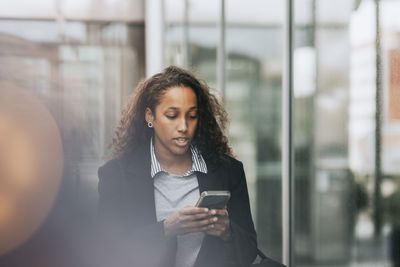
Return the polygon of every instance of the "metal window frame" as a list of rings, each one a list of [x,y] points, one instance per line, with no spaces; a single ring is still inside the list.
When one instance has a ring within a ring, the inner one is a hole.
[[[225,7],[225,0],[220,0],[221,2],[220,11],[219,36],[219,42],[217,48],[217,80],[218,88],[222,93],[223,96],[226,97],[225,85],[226,83],[226,43],[225,34],[226,30]]]
[[[293,93],[293,59],[294,37],[294,7],[293,0],[286,0],[286,7],[284,28],[285,36],[284,60],[282,82],[282,140],[282,251],[283,263],[290,267],[294,266],[293,248],[294,240],[294,201],[295,197],[294,170],[294,154],[293,123],[293,112],[294,108]]]

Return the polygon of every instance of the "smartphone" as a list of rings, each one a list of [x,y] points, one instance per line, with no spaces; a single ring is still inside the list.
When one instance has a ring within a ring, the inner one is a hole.
[[[199,199],[196,204],[196,207],[206,207],[210,209],[224,209],[226,206],[230,198],[230,192],[228,191],[203,191],[201,194]]]

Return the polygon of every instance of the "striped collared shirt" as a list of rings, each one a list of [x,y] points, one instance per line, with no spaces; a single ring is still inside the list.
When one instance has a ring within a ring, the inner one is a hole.
[[[195,146],[191,145],[190,148],[192,156],[192,168],[182,176],[188,176],[192,174],[194,172],[199,171],[197,172],[207,173],[207,167],[205,162],[201,154]],[[151,160],[151,176],[153,179],[155,175],[160,172],[167,172],[162,167],[156,157],[153,142],[153,138],[151,138],[150,146]]]
[[[154,190],[154,195],[157,221],[161,221],[166,219],[179,210],[187,206],[194,206],[200,196],[200,192],[197,174],[197,172],[207,173],[207,168],[204,160],[201,154],[194,145],[190,147],[192,158],[192,168],[183,175],[177,175],[169,173],[163,169],[156,157],[153,140],[153,137],[150,142],[151,162],[151,176],[153,180]],[[203,231],[177,236],[177,246],[174,267],[193,267],[201,247],[205,235]]]

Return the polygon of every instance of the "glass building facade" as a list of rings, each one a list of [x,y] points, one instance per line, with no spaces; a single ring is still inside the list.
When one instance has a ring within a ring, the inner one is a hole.
[[[33,4],[20,0],[0,5],[0,82],[3,92],[17,87],[32,94],[49,112],[58,126],[63,148],[64,169],[59,190],[51,211],[37,229],[12,248],[0,243],[0,263],[16,266],[47,262],[40,252],[48,248],[56,257],[69,247],[68,233],[78,224],[89,225],[95,218],[97,198],[97,168],[103,162],[122,108],[139,80],[152,74],[145,68],[154,62],[150,49],[155,45],[161,49],[160,69],[171,64],[192,69],[209,84],[224,102],[230,118],[229,139],[237,158],[244,163],[259,247],[269,256],[294,266],[400,266],[400,20],[400,2],[396,0],[294,0],[288,1],[256,0],[195,0],[65,1],[40,0]],[[288,228],[282,217],[287,210],[284,191],[285,149],[288,141],[293,143],[293,163],[291,167],[291,224],[289,244],[283,237]],[[162,33],[159,44],[146,44],[146,36],[153,33],[149,24],[156,20]],[[291,141],[285,138],[285,111],[291,109]],[[162,17],[148,15],[149,2],[156,3]],[[289,107],[284,103],[286,83],[293,94]],[[6,111],[0,109],[0,132],[3,117],[7,117]],[[52,244],[61,240],[64,248],[53,248]],[[288,25],[288,15],[292,13],[292,30]],[[287,46],[288,32],[293,41],[292,46]],[[289,259],[283,256],[289,246]],[[26,6],[23,12],[18,6]],[[288,57],[292,64],[286,65]],[[2,213],[0,204],[0,226]]]

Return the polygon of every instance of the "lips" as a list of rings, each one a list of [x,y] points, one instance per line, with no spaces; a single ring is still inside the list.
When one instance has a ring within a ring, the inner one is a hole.
[[[185,137],[177,137],[179,138],[175,138],[173,139],[176,145],[181,146],[187,146],[189,142],[189,138]]]

